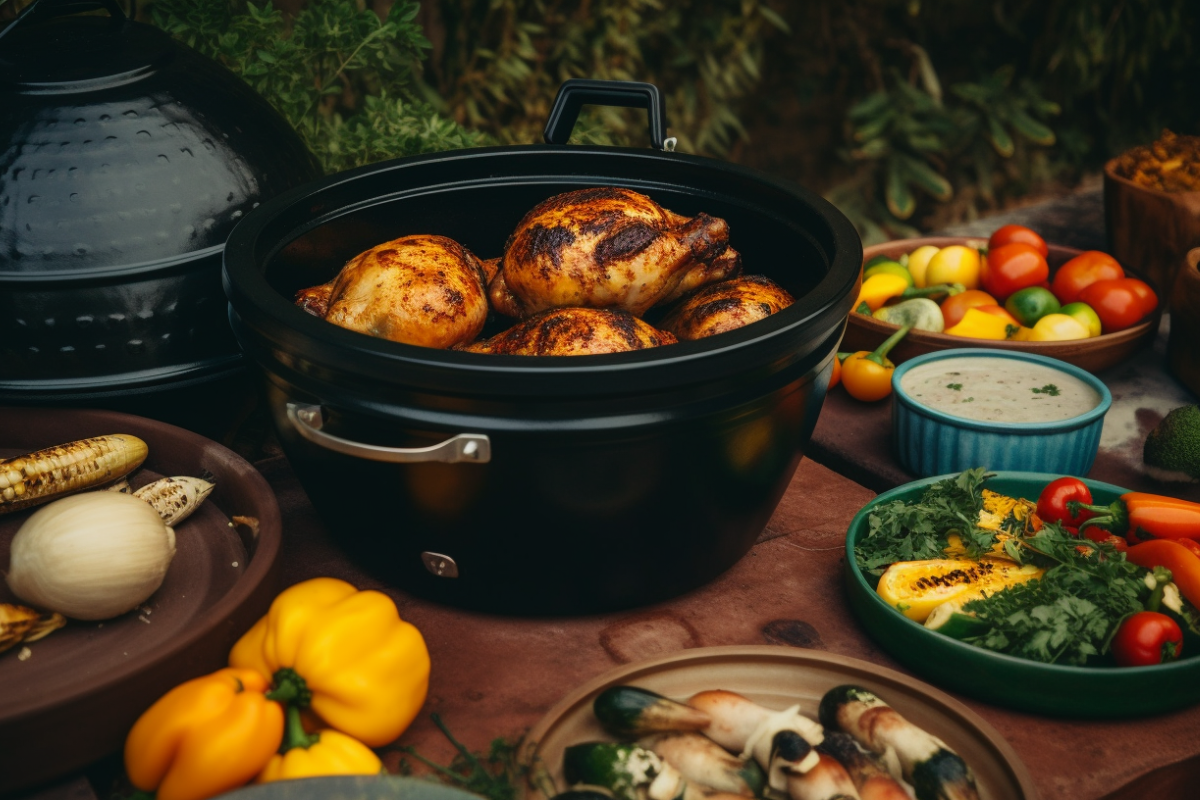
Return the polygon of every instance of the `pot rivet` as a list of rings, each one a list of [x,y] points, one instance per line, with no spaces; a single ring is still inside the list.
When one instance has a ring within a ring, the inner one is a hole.
[[[457,564],[451,557],[441,554],[426,551],[421,553],[421,557],[425,567],[432,574],[438,577],[451,578],[458,578],[458,572]]]

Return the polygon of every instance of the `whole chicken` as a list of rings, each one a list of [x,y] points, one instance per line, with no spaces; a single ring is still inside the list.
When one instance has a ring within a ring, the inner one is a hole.
[[[450,238],[433,235],[412,235],[389,241],[364,252],[350,260],[331,283],[299,290],[295,303],[314,315],[345,328],[394,341],[436,348],[446,348],[475,339],[483,329],[488,313],[485,272],[479,258]]]
[[[621,310],[581,308],[557,308],[541,312],[486,340],[453,348],[468,352],[514,355],[586,355],[625,352],[676,343],[675,337],[659,330]]]
[[[770,279],[760,275],[748,275],[706,286],[683,300],[668,312],[659,323],[662,329],[671,333],[681,340],[693,340],[736,329],[765,318],[791,305],[794,301],[789,293]]]
[[[702,213],[693,219],[674,214],[646,196],[627,189],[607,187],[573,191],[550,198],[527,213],[506,244],[497,275],[489,284],[489,297],[495,310],[512,317],[525,317],[553,307],[620,308],[638,317],[655,304],[671,301],[707,283],[737,275],[741,257],[728,245],[729,231],[726,221]]]

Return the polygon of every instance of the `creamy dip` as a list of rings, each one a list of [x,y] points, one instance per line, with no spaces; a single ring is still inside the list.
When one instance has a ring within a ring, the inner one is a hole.
[[[1079,416],[1100,405],[1101,395],[1085,382],[1063,371],[1038,363],[1016,359],[989,357],[960,357],[933,361],[910,369],[901,378],[900,385],[904,392],[916,402],[950,415],[974,420],[1006,422],[1053,422]]]

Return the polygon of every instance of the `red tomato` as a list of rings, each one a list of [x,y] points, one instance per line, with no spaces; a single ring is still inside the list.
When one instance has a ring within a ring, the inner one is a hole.
[[[981,275],[982,288],[1001,302],[1020,289],[1037,285],[1049,278],[1049,268],[1045,257],[1033,246],[1018,241],[989,251]]]
[[[1151,288],[1141,280],[1130,278],[1099,280],[1085,287],[1078,296],[1078,300],[1092,307],[1100,318],[1103,333],[1110,333],[1131,327],[1146,317],[1157,305],[1157,297]]]
[[[1089,527],[1083,533],[1083,537],[1092,541],[1099,543],[1109,543],[1119,552],[1126,552],[1130,545],[1125,539],[1115,535],[1109,531],[1095,527]],[[1082,512],[1086,514],[1090,514],[1090,512]]]
[[[1091,511],[1081,510],[1078,515],[1072,515],[1067,508],[1067,502],[1074,501],[1090,505],[1093,501],[1091,493],[1087,485],[1079,478],[1068,476],[1058,478],[1045,486],[1038,498],[1036,512],[1043,521],[1059,523],[1076,529],[1085,520],[1095,515]],[[1102,533],[1109,534],[1108,530]]]
[[[1082,253],[1063,264],[1055,273],[1050,289],[1062,305],[1077,301],[1080,293],[1085,287],[1098,280],[1116,279],[1125,277],[1124,271],[1118,262],[1109,254],[1094,250]]]
[[[1142,611],[1133,614],[1122,623],[1112,641],[1112,652],[1118,665],[1126,667],[1152,665],[1179,659],[1182,648],[1182,632],[1179,626],[1171,617],[1158,612]]]
[[[1029,228],[1014,224],[1007,224],[996,230],[989,239],[988,244],[989,252],[995,249],[1014,242],[1027,244],[1038,250],[1044,257],[1048,256],[1048,246],[1041,236]]]
[[[944,320],[944,328],[949,329],[960,322],[968,309],[986,305],[997,305],[995,298],[985,292],[978,290],[967,290],[948,297],[940,305]]]

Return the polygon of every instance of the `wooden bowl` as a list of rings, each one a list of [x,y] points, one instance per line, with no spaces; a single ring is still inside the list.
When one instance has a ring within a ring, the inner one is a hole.
[[[1017,350],[1058,359],[1094,373],[1113,366],[1127,358],[1139,349],[1152,343],[1157,332],[1165,298],[1153,282],[1149,281],[1159,295],[1160,305],[1151,316],[1131,328],[1087,339],[1055,342],[1020,342],[970,338],[912,329],[890,352],[889,359],[897,364],[919,355],[939,350],[967,347],[976,347]],[[874,350],[885,339],[897,330],[897,326],[857,313],[851,313],[840,351]],[[929,237],[898,240],[868,247],[864,251],[864,261],[879,255],[896,258],[926,244],[938,247],[966,244],[983,245],[986,240],[964,237]],[[1083,251],[1050,244],[1048,260],[1052,274],[1061,265]],[[1134,271],[1126,269],[1130,277],[1143,277]]]
[[[1180,270],[1177,274],[1169,302],[1170,316],[1170,331],[1167,350],[1169,369],[1176,378],[1195,394],[1200,395],[1200,246],[1189,251]]]
[[[1104,194],[1106,229],[1110,252],[1127,270],[1131,268],[1143,275],[1156,287],[1171,288],[1189,250],[1200,245],[1200,191],[1184,192],[1167,192],[1143,186],[1118,175],[1115,170],[1117,159],[1112,159],[1104,167]]]

